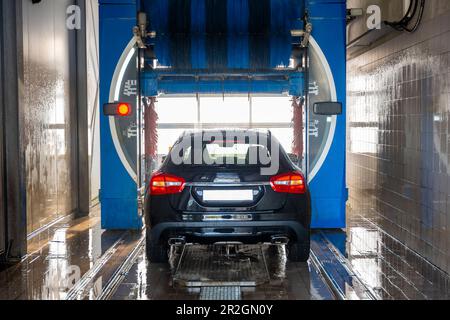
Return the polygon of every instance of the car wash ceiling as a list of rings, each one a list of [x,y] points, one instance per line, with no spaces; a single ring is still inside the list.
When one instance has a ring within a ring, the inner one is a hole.
[[[141,9],[147,16],[141,15],[135,33],[138,42],[143,50],[144,63],[141,70],[143,90],[147,96],[156,96],[160,94],[190,94],[194,93],[213,94],[233,94],[252,93],[304,95],[304,48],[307,44],[304,30],[307,23],[304,0],[226,0],[147,0],[142,2]]]

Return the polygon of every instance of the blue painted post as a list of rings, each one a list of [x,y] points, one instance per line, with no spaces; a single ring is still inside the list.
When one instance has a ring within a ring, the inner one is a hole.
[[[346,0],[307,0],[307,8],[313,28],[312,35],[324,54],[331,70],[336,89],[337,100],[343,104],[344,108],[343,114],[337,117],[336,129],[330,149],[323,164],[318,172],[310,183],[312,198],[312,208],[313,212],[312,223],[312,228],[340,228],[345,227],[346,221],[345,217],[346,203],[348,196],[346,185],[346,110],[345,106],[346,96]]]
[[[114,141],[118,137],[113,137],[110,125],[110,118],[104,115],[100,109],[101,116],[100,121],[101,131],[101,190],[100,194],[101,208],[101,223],[103,229],[138,229],[142,227],[142,220],[138,213],[137,200],[137,185],[135,180],[125,168],[123,161],[119,156]],[[136,24],[137,5],[135,0],[100,0],[100,103],[101,109],[104,103],[111,102],[110,94],[113,77],[122,54],[132,38],[132,29]]]

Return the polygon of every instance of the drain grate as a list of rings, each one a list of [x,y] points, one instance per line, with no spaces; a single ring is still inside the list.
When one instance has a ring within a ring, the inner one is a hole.
[[[185,245],[177,268],[173,277],[174,284],[189,287],[253,287],[268,282],[270,279],[261,246],[233,245],[213,245],[209,246]]]
[[[203,287],[201,290],[200,296],[200,300],[207,300],[211,301],[222,300],[241,300],[241,288],[239,287],[233,287],[227,286],[229,287]]]

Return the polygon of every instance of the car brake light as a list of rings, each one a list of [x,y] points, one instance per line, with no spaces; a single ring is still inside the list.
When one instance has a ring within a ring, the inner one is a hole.
[[[272,189],[276,192],[284,193],[303,194],[306,192],[306,184],[304,176],[298,172],[291,172],[272,177],[270,182]]]
[[[183,191],[185,186],[185,180],[182,178],[167,174],[163,173],[157,173],[152,176],[150,184],[150,194],[155,195],[161,195],[174,194],[179,193]]]

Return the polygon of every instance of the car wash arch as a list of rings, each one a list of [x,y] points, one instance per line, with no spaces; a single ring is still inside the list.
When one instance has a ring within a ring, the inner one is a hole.
[[[345,205],[348,196],[345,179],[345,22],[346,16],[345,1],[271,0],[128,0],[100,1],[100,93],[101,105],[105,105],[101,118],[101,192],[102,228],[107,229],[137,229],[142,227],[141,204],[147,178],[158,162],[158,130],[162,136],[164,129],[184,129],[213,126],[202,122],[200,113],[205,99],[216,99],[219,108],[225,108],[228,101],[235,99],[248,102],[244,114],[251,119],[238,125],[256,128],[288,128],[292,135],[292,144],[285,147],[286,151],[300,155],[298,164],[307,175],[312,197],[312,228],[340,228],[345,226]],[[292,113],[281,123],[257,123],[252,120],[252,109],[256,108],[260,97],[269,97],[281,100]],[[194,119],[187,123],[158,123],[158,105],[170,104],[171,98],[174,103],[183,99],[191,101],[193,110],[197,109]],[[343,106],[341,114],[326,114],[328,102],[338,102]],[[122,103],[131,107],[125,116],[116,115],[114,107]],[[213,125],[226,125],[219,119]]]

